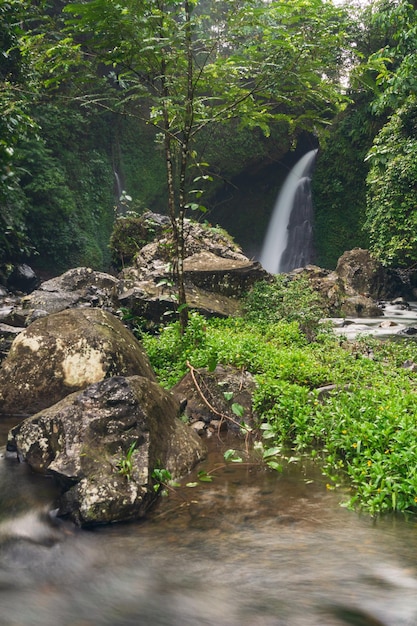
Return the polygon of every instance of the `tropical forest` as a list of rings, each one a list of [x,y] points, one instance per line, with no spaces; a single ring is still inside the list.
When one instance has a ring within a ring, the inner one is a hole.
[[[187,245],[186,222],[190,219],[232,238],[248,257],[257,259],[277,191],[290,167],[306,150],[318,150],[312,181],[314,265],[331,271],[345,251],[362,247],[386,270],[411,273],[417,262],[417,2],[405,0],[377,0],[335,3],[330,0],[119,0],[68,2],[61,0],[4,0],[0,6],[0,274],[4,286],[17,263],[27,263],[46,279],[79,266],[116,275],[147,241],[140,218],[149,211],[167,217],[172,238],[170,253],[178,306],[174,317],[151,323],[127,307],[118,311],[144,346],[161,385],[171,389],[191,367],[214,369],[219,363],[250,372],[257,379],[252,405],[260,419],[253,428],[242,421],[242,436],[251,438],[267,467],[281,471],[283,459],[299,454],[320,461],[329,489],[346,488],[345,503],[373,514],[389,511],[415,511],[417,499],[416,373],[402,364],[417,361],[415,341],[339,340],[325,324],[326,300],[302,276],[295,280],[281,274],[257,282],[242,295],[240,314],[207,319],[187,303],[183,268]],[[321,400],[316,390],[331,383],[338,391]],[[235,417],[242,417],[242,406],[234,404]]]
[[[20,470],[0,469],[0,487],[10,505],[0,507],[0,548],[31,577],[39,562],[39,622],[32,621],[32,601],[19,580],[12,578],[19,601],[5,605],[6,623],[50,625],[57,609],[64,624],[161,624],[279,625],[410,624],[417,618],[415,565],[406,548],[416,544],[417,474],[417,0],[0,0],[0,436],[8,454],[25,461],[34,473],[54,478],[55,519],[37,506],[45,497],[42,486],[30,511],[17,523]],[[269,269],[262,252],[277,197],[291,171],[308,154],[309,169],[304,169],[312,212],[307,255],[287,269]],[[81,592],[83,601],[67,606],[49,577],[57,558],[74,569],[69,583],[73,599]],[[295,592],[292,583],[305,569],[291,550],[308,545],[317,595]],[[333,585],[344,586],[339,549],[358,590],[346,604],[335,602]],[[397,554],[401,575],[373,570],[381,544],[390,568]],[[327,555],[326,532],[334,549],[327,559],[328,577],[316,582],[321,552]],[[272,588],[282,587],[277,572],[287,561],[290,573],[275,604]],[[241,577],[230,604],[223,589],[239,570]],[[109,583],[100,589],[95,569],[100,554]],[[34,275],[30,289],[15,282],[20,267]],[[369,564],[360,552],[353,559],[352,546],[363,540],[370,550]],[[45,545],[62,547],[61,556],[39,557]],[[283,543],[277,549],[284,561],[275,562],[271,527]],[[30,539],[30,551],[15,551],[15,537]],[[259,553],[266,572],[252,576]],[[216,590],[217,605],[207,598],[207,584]],[[98,547],[104,534],[108,543],[108,557]],[[191,553],[200,549],[201,569]],[[135,533],[145,538],[139,550]],[[157,549],[168,538],[165,554]],[[185,572],[177,571],[184,554]]]
[[[365,248],[386,267],[411,268],[417,262],[416,191],[416,5],[406,1],[350,2],[338,5],[320,0],[221,2],[112,2],[97,0],[82,3],[13,0],[2,3],[1,14],[0,259],[3,281],[16,263],[25,261],[50,277],[77,265],[105,271],[116,267],[130,241],[129,221],[149,210],[172,216],[179,232],[185,216],[225,228],[249,255],[258,254],[282,173],[282,161],[293,162],[297,151],[320,147],[313,179],[315,263],[323,268],[334,268],[342,252],[357,247]],[[317,364],[328,352],[319,342],[300,347],[306,336],[295,317],[306,316],[307,326],[318,318],[314,294],[304,293],[302,303],[279,282],[273,287],[258,286],[250,296],[245,321],[229,320],[221,333],[232,334],[235,343],[244,332],[265,334],[264,324],[289,323],[284,357],[277,348],[262,366],[251,364],[256,351],[235,348],[240,356],[217,356],[269,379],[258,388],[256,400],[264,417],[274,413],[272,430],[261,425],[275,441],[293,436],[303,449],[321,438],[310,431],[322,429],[308,398],[309,390],[328,380],[327,363]],[[411,508],[417,495],[417,475],[397,465],[391,450],[392,424],[378,431],[378,443],[365,445],[366,466],[350,456],[365,424],[350,412],[338,421],[341,432],[326,461],[347,468],[361,494],[361,505],[372,510]],[[395,378],[396,395],[386,388],[386,359],[400,359],[392,346],[378,346],[378,358],[362,366],[379,370],[385,380],[381,395],[390,397],[390,410],[412,420],[413,378],[402,372],[402,383]],[[387,403],[376,396],[374,385],[369,400],[357,400],[375,420],[375,406]],[[175,378],[170,355],[162,356],[163,331],[156,349],[163,368],[172,367],[168,382]],[[288,299],[263,321],[262,301]],[[320,407],[320,420],[335,419],[333,408]],[[291,399],[291,416],[279,406],[287,394]],[[332,381],[349,379],[350,374],[332,372]],[[180,333],[174,352],[180,353],[186,336]],[[176,254],[180,259],[183,239],[178,231]],[[307,394],[300,414],[295,396]],[[273,361],[279,362],[283,374],[277,380]],[[156,336],[144,340],[152,352]],[[355,377],[359,377],[360,360],[355,362]],[[395,467],[395,475],[384,467],[389,462]],[[205,365],[202,354],[192,364]],[[299,434],[296,425],[299,419],[305,424]],[[300,376],[298,359],[305,362]]]

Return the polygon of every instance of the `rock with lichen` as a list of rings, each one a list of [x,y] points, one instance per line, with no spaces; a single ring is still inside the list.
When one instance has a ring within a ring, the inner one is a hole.
[[[71,394],[56,404],[24,420],[10,431],[7,446],[10,455],[14,453],[38,472],[54,476],[63,491],[58,501],[59,515],[70,519],[81,526],[131,520],[142,517],[150,507],[156,496],[152,474],[155,468],[165,468],[174,477],[185,475],[206,453],[199,437],[179,419],[180,405],[176,397],[148,378],[141,376],[123,377],[117,376],[96,383],[81,392]]]
[[[70,309],[38,319],[16,337],[9,352],[0,369],[0,414],[30,415],[55,403],[71,393],[83,389],[96,382],[115,375],[141,375],[155,381],[155,376],[146,354],[137,340],[121,321],[111,314],[100,309]]]

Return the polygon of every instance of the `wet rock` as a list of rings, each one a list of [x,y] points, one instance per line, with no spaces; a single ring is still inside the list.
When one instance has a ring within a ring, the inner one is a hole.
[[[14,266],[13,270],[7,280],[7,287],[12,291],[17,291],[29,294],[39,286],[40,280],[32,268],[26,264],[19,264]]]
[[[352,295],[360,294],[375,299],[387,299],[401,293],[403,286],[401,281],[396,273],[386,268],[378,261],[373,258],[368,250],[357,248],[346,252],[339,258],[335,271],[347,294]]]
[[[398,326],[398,324],[392,320],[385,320],[379,324],[379,327],[385,329],[394,327]]]
[[[9,432],[8,449],[13,450],[36,471],[54,475],[62,487],[63,492],[59,500],[59,514],[82,526],[135,519],[144,515],[156,497],[151,474],[155,468],[166,468],[177,478],[187,473],[205,454],[205,449],[200,439],[190,428],[179,420],[179,404],[173,395],[148,378],[133,376],[129,377],[113,377],[90,386],[82,392],[71,394],[56,404],[25,420]]]
[[[413,336],[417,335],[417,327],[413,326],[410,326],[400,330],[397,335],[400,336]]]
[[[355,296],[347,297],[341,305],[340,310],[343,315],[354,316],[359,318],[362,317],[376,317],[384,315],[378,306],[371,298],[359,295]]]
[[[38,289],[22,299],[20,307],[15,307],[14,315],[24,319],[27,326],[39,316],[58,312],[66,309],[78,307],[98,307],[110,310],[114,310],[116,303],[114,297],[115,291],[118,281],[115,277],[102,272],[98,272],[86,267],[79,267],[70,270],[59,276],[42,283]]]
[[[410,306],[408,302],[403,297],[399,297],[394,299],[390,302],[391,305],[395,307],[399,310],[409,310]]]
[[[116,375],[131,375],[138,374],[155,381],[155,376],[145,353],[140,344],[118,319],[109,313],[99,309],[75,309],[62,311],[37,320],[15,338],[9,353],[0,369],[0,414],[31,414],[53,404],[65,396],[77,390],[83,389],[95,382]]]
[[[224,232],[186,220],[186,257],[184,261],[184,272],[187,302],[191,308],[206,316],[233,316],[240,313],[239,297],[256,281],[268,276],[259,263],[250,261]],[[146,245],[136,254],[134,266],[126,268],[119,275],[120,280],[117,291],[120,306],[127,306],[134,314],[156,322],[160,321],[168,313],[174,313],[177,308],[176,295],[177,291],[173,283],[170,254],[169,250],[172,245],[169,233],[165,232],[158,240]]]

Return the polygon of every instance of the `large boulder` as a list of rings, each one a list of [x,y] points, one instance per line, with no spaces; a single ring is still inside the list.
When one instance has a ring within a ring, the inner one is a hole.
[[[38,319],[16,337],[9,352],[0,369],[0,414],[8,414],[29,415],[53,404],[72,392],[82,389],[105,378],[117,375],[141,375],[155,381],[155,376],[148,359],[140,344],[122,322],[111,314],[100,309],[73,309],[63,311]]]
[[[354,296],[359,295],[378,300],[388,299],[402,294],[403,284],[398,274],[392,270],[384,267],[379,261],[372,257],[369,251],[361,248],[356,248],[352,250],[347,251],[339,258],[335,272],[344,290],[348,296]]]
[[[7,446],[9,453],[16,453],[21,460],[26,460],[35,471],[54,475],[63,490],[58,502],[59,514],[82,526],[135,519],[144,515],[156,496],[152,474],[155,468],[167,469],[176,479],[187,473],[206,453],[199,437],[179,419],[179,404],[173,395],[148,378],[134,376],[130,377],[113,377],[92,385],[80,393],[71,394],[56,404],[23,421],[10,431]]]
[[[113,311],[116,303],[115,296],[118,279],[109,274],[93,270],[87,267],[77,267],[42,283],[37,289],[22,299],[19,305],[13,308],[5,322],[14,325],[28,325],[37,318],[71,308],[80,307],[85,308],[98,307]]]
[[[232,316],[240,313],[240,298],[256,281],[267,278],[268,274],[259,263],[249,260],[235,243],[221,230],[187,220],[185,224],[186,240],[186,253],[184,261],[184,273],[187,301],[189,306],[206,316]],[[172,245],[168,231],[159,240],[145,245],[136,255],[134,265],[123,270],[119,276],[118,295],[120,306],[127,307],[136,315],[157,322],[165,315],[177,309],[176,290],[173,281],[170,256]]]
[[[383,311],[372,298],[362,295],[355,295],[344,298],[340,308],[340,311],[343,317],[365,318],[374,317],[379,317],[383,316]]]
[[[184,262],[184,271],[186,284],[190,284],[209,292],[231,297],[239,297],[252,286],[255,282],[266,278],[267,275],[260,264],[246,258],[240,259],[231,259],[219,257],[211,252],[203,251],[186,258]]]
[[[17,291],[25,293],[29,293],[36,289],[40,285],[40,280],[32,268],[26,264],[16,264],[13,269],[7,280],[7,287],[12,291]]]
[[[313,289],[321,295],[329,316],[368,317],[383,316],[383,311],[378,305],[378,301],[404,294],[405,286],[399,274],[392,270],[383,267],[381,263],[373,258],[368,250],[358,248],[346,252],[341,256],[334,271],[327,270],[311,265],[305,268],[296,270],[291,274],[296,275],[302,274],[308,279]]]

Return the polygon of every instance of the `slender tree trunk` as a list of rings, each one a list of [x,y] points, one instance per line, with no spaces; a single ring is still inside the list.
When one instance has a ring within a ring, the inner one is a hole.
[[[186,188],[187,182],[186,178],[187,174],[190,144],[190,139],[193,120],[193,61],[192,54],[191,9],[189,1],[185,0],[184,4],[185,26],[185,35],[184,42],[186,50],[187,60],[187,93],[185,105],[185,122],[184,131],[181,143],[180,170],[178,232],[178,283],[179,311],[181,331],[184,332],[188,322],[188,308],[186,298],[184,278],[184,260],[186,252],[186,240],[184,230],[184,224],[187,208]]]
[[[184,245],[184,218],[181,213],[177,216],[176,198],[174,178],[174,172],[172,148],[172,140],[169,131],[169,120],[168,113],[164,107],[164,119],[165,131],[164,146],[167,175],[168,197],[168,210],[172,228],[174,249],[173,272],[177,288],[179,317],[180,321],[181,334],[183,334],[188,322],[188,317],[184,279],[183,263],[185,254]]]
[[[169,113],[167,104],[169,97],[169,88],[163,78],[163,89],[164,103],[163,107],[164,129],[164,142],[168,190],[168,209],[173,232],[174,252],[174,276],[177,284],[178,308],[181,334],[184,334],[189,319],[184,276],[184,261],[186,253],[186,237],[184,229],[184,225],[187,209],[187,175],[191,135],[194,114],[193,107],[193,66],[191,20],[191,6],[189,0],[185,0],[183,5],[185,22],[184,43],[187,60],[187,92],[185,102],[185,122],[183,134],[180,143],[178,206],[176,196],[172,145],[175,140],[171,135]],[[161,76],[165,77],[165,68],[163,63]]]

